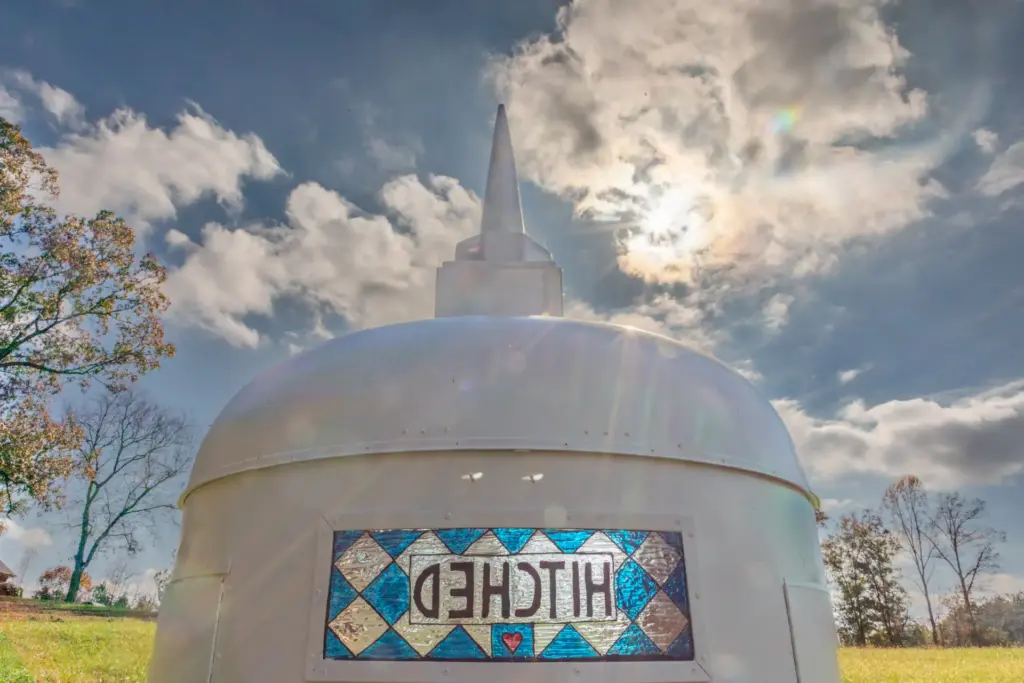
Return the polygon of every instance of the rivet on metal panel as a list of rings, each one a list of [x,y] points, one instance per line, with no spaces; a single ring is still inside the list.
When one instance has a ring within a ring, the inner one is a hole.
[[[696,593],[695,595],[695,599],[700,599],[700,593]]]
[[[406,429],[402,429],[401,433],[404,435],[407,434],[408,430]]]
[[[625,437],[629,437],[630,435],[630,433],[628,431],[624,433]]]
[[[607,431],[605,431],[604,434],[604,436],[609,436],[609,432]]]
[[[691,532],[687,534],[689,538],[693,538],[695,533]]]
[[[676,519],[675,522],[675,523],[677,526],[681,526],[682,525],[682,521],[680,519]]]
[[[450,431],[449,427],[445,426],[447,427],[444,427],[444,432],[447,433]]]
[[[425,435],[426,434],[426,430],[422,430],[421,428],[420,433],[421,435]]]
[[[449,520],[452,518],[452,514],[450,513],[446,513],[445,515],[445,519],[448,520]]]
[[[448,670],[447,668],[443,670],[443,675],[449,675],[449,668]]]
[[[316,592],[317,595],[321,595],[322,594],[322,590],[321,589],[317,589]]]
[[[575,668],[574,670],[574,674],[576,675],[580,675],[581,672],[579,668]]]

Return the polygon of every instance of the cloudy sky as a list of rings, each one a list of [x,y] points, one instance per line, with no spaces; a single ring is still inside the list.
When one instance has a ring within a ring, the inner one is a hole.
[[[994,588],[1024,587],[1024,282],[1018,259],[1024,251],[1024,55],[1015,37],[1024,24],[1024,3],[1017,0],[799,0],[491,1],[167,0],[43,0],[0,7],[0,115],[16,121],[61,174],[60,210],[84,214],[108,207],[132,219],[144,242],[170,266],[168,331],[179,355],[143,382],[148,392],[206,426],[241,385],[277,361],[343,331],[431,315],[434,268],[476,227],[496,102],[506,101],[523,182],[527,225],[565,269],[568,308],[575,317],[613,320],[662,332],[711,351],[752,379],[785,417],[816,490],[835,514],[874,504],[891,478],[913,472],[934,489],[958,489],[989,501],[990,523],[1010,533]],[[72,554],[52,516],[23,518],[0,543],[5,562],[16,569],[27,547],[39,548],[32,575]],[[170,525],[137,560],[138,571],[167,564],[178,531]]]

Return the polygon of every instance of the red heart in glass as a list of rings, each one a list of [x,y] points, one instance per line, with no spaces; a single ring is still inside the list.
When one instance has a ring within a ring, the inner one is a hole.
[[[518,632],[508,632],[501,635],[503,642],[511,653],[515,653],[515,652],[523,640],[523,635]]]

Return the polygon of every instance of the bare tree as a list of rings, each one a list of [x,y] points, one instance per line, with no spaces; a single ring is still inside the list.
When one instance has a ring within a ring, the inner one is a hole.
[[[980,639],[972,597],[978,576],[999,569],[999,555],[995,547],[996,543],[1005,541],[1005,534],[989,527],[979,526],[986,509],[986,503],[980,499],[966,500],[958,493],[946,493],[939,497],[928,531],[928,536],[935,548],[937,555],[949,565],[956,577],[969,627],[972,644],[979,647]]]
[[[129,584],[135,573],[130,570],[127,562],[122,559],[115,563],[108,573],[103,583],[112,603],[118,606],[123,606],[127,605],[130,599],[127,593]]]
[[[156,587],[156,605],[159,606],[162,602],[163,596],[171,580],[173,573],[174,564],[176,557],[177,550],[176,548],[171,557],[170,566],[157,572],[154,576],[154,583]]]
[[[19,587],[24,588],[25,584],[25,580],[28,575],[29,569],[32,564],[38,555],[38,549],[34,547],[29,547],[25,549],[19,564],[18,579]]]
[[[130,556],[141,549],[139,530],[161,513],[172,513],[179,487],[175,485],[190,463],[192,450],[191,428],[183,416],[175,415],[145,399],[135,390],[114,393],[104,393],[83,411],[78,418],[84,432],[83,444],[75,455],[73,475],[84,483],[84,493],[75,509],[78,541],[70,584],[65,598],[69,603],[75,600],[83,573],[99,552],[114,546],[121,546]]]
[[[888,487],[883,497],[883,507],[892,522],[902,549],[909,554],[914,564],[916,575],[915,583],[925,599],[931,631],[933,645],[939,645],[939,631],[930,593],[930,581],[934,570],[933,563],[938,556],[936,546],[929,538],[927,532],[932,516],[928,497],[919,478],[911,475],[900,479]]]

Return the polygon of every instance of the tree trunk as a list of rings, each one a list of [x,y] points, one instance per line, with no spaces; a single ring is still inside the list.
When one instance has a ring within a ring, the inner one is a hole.
[[[93,485],[91,481],[82,515],[82,520],[77,551],[74,558],[74,565],[65,599],[65,603],[75,603],[81,586],[81,580],[86,567],[85,550],[90,529],[89,520],[89,515],[92,499]]]
[[[858,610],[857,619],[856,644],[861,647],[865,647],[867,644],[867,626],[863,609],[863,607],[858,601],[857,610]]]
[[[84,569],[80,556],[76,556],[75,561],[75,565],[72,572],[70,580],[67,594],[65,598],[65,603],[75,603],[81,586],[81,580],[84,573]]]
[[[962,576],[960,580],[964,602],[964,608],[967,615],[971,644],[977,647],[981,647],[980,639],[975,618],[970,600],[970,593]]]
[[[925,582],[923,591],[926,604],[931,631],[933,646],[939,646],[939,634],[929,594],[926,583]]]

